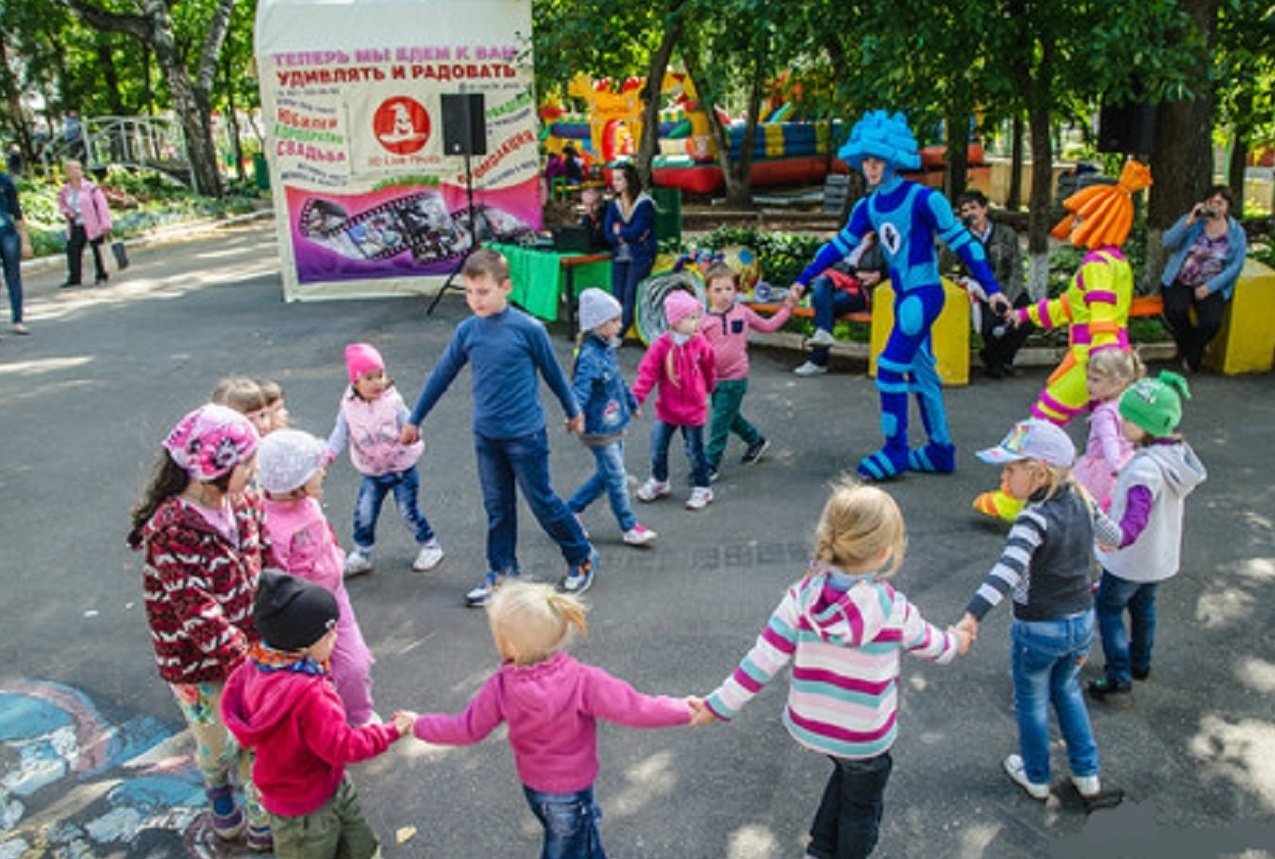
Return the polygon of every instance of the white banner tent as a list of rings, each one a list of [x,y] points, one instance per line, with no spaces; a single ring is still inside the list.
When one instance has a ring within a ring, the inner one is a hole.
[[[510,239],[541,226],[537,131],[532,76],[530,0],[258,0],[255,45],[285,298],[298,300],[435,293],[461,261],[475,231],[479,239]],[[481,95],[485,134],[464,144],[463,123],[444,122],[443,101],[475,107],[474,95]],[[450,153],[477,145],[470,160],[473,196],[472,223],[464,157]]]

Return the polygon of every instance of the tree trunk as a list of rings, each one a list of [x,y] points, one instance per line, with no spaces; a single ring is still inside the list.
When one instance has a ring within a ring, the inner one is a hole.
[[[708,85],[707,81],[698,75],[698,54],[692,49],[683,49],[683,59],[688,75],[691,79],[700,98],[701,107],[708,118],[710,133],[724,179],[727,199],[732,199],[739,194],[735,189],[738,179],[731,160],[728,133],[715,109],[716,95]]]
[[[129,112],[123,102],[118,71],[115,65],[109,38],[106,33],[100,32],[96,34],[96,51],[99,69],[107,91],[107,96],[113,116],[124,116]]]
[[[226,58],[222,65],[223,69],[223,78],[226,89],[227,101],[227,115],[233,155],[235,162],[236,176],[240,182],[245,182],[247,177],[244,166],[244,156],[240,139],[240,131],[234,94],[234,88],[231,74],[229,58]]]
[[[1244,207],[1245,179],[1248,156],[1248,147],[1246,141],[1246,131],[1237,126],[1233,130],[1234,137],[1231,148],[1228,166],[1228,183],[1235,201],[1233,214],[1237,219],[1242,218]]]
[[[1016,211],[1021,207],[1022,193],[1023,140],[1024,132],[1024,125],[1021,113],[1015,113],[1011,127],[1011,173],[1006,208],[1011,211]]]
[[[741,145],[741,154],[737,165],[738,180],[728,192],[728,202],[734,207],[747,209],[752,207],[751,169],[754,159],[755,139],[758,126],[765,71],[765,57],[769,48],[769,37],[763,35],[755,57],[747,105],[747,112]]]
[[[950,109],[945,117],[946,135],[946,150],[944,184],[944,190],[948,200],[953,202],[966,191],[968,174],[968,130],[970,114],[964,99],[960,94],[969,91],[959,81],[955,89],[958,95],[949,102]]]
[[[680,38],[684,23],[683,9],[687,0],[674,0],[669,7],[667,23],[661,42],[651,59],[642,93],[643,105],[641,134],[637,154],[637,168],[645,188],[651,186],[651,164],[658,147],[658,127],[662,84],[673,50]]]
[[[1028,292],[1033,301],[1043,297],[1047,294],[1049,268],[1048,243],[1051,214],[1052,190],[1052,152],[1050,115],[1054,45],[1051,35],[1043,32],[1040,37],[1040,59],[1034,73],[1028,72],[1029,127],[1032,159],[1031,188],[1029,201],[1028,238],[1029,269]]]

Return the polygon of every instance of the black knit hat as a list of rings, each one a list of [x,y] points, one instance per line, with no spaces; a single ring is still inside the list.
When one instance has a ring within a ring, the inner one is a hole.
[[[335,596],[325,589],[304,580],[276,570],[266,569],[261,572],[253,612],[254,625],[268,646],[277,650],[292,651],[304,650],[317,642],[330,630],[334,628],[339,617],[339,609]]]

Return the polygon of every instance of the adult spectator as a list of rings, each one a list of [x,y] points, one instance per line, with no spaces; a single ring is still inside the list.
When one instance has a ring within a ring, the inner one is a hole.
[[[1246,234],[1240,222],[1229,214],[1234,200],[1228,186],[1216,185],[1209,188],[1201,201],[1164,233],[1162,241],[1171,254],[1162,276],[1164,314],[1176,343],[1183,371],[1199,372],[1205,349],[1220,327],[1225,303],[1229,300],[1244,263],[1247,246]],[[1197,321],[1192,321],[1190,313],[1194,308]]]
[[[102,254],[102,246],[111,229],[111,221],[108,203],[101,189],[83,175],[83,166],[78,160],[70,159],[65,162],[66,183],[59,193],[57,200],[59,209],[67,221],[67,245],[68,277],[63,287],[79,286],[82,282],[82,254],[86,244],[91,245],[95,264],[95,286],[109,280]]]
[[[64,119],[63,132],[64,145],[68,155],[77,158],[83,158],[86,154],[86,147],[84,137],[83,126],[75,109],[69,109]]]
[[[584,180],[584,167],[575,146],[569,143],[563,147],[564,169],[568,183],[574,185],[582,184]]]
[[[30,333],[23,321],[23,293],[20,260],[24,257],[31,257],[33,253],[28,231],[20,205],[17,187],[7,174],[0,173],[0,258],[9,299],[13,333],[25,335]]]
[[[957,212],[967,228],[984,247],[987,260],[1003,293],[1014,307],[1024,307],[1030,302],[1024,288],[1021,249],[1016,231],[1007,224],[995,223],[989,218],[988,201],[984,194],[975,189],[959,195],[956,202]],[[976,301],[976,324],[983,340],[979,355],[988,377],[998,379],[1014,373],[1013,360],[1032,330],[1032,325],[1009,325],[989,307],[984,293],[966,272],[954,254],[946,253],[945,266],[957,266],[963,283]]]
[[[871,304],[871,291],[883,280],[889,278],[887,262],[874,234],[870,234],[849,257],[835,264],[811,283],[811,306],[814,313],[815,332],[805,343],[812,350],[806,361],[793,370],[796,375],[804,377],[826,374],[828,369],[829,348],[835,341],[832,331],[836,318],[851,313],[867,310]],[[797,285],[797,298],[801,298],[802,288]]]
[[[650,274],[658,249],[655,225],[656,208],[653,200],[643,191],[640,177],[636,168],[630,161],[612,170],[612,185],[615,195],[607,207],[604,219],[604,234],[613,251],[611,291],[622,305],[622,321],[621,336],[625,336],[633,323],[638,284]]]

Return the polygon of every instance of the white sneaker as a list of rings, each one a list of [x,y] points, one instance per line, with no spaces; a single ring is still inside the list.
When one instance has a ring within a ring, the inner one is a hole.
[[[1082,798],[1090,799],[1098,795],[1101,791],[1100,781],[1097,774],[1089,776],[1081,776],[1071,775],[1071,781]]]
[[[660,497],[666,496],[671,493],[671,487],[668,481],[659,481],[650,476],[646,481],[637,491],[635,494],[638,500],[645,502],[650,502],[655,500]]]
[[[826,347],[834,345],[837,341],[831,332],[825,329],[817,328],[814,333],[805,340],[808,347]]]
[[[650,544],[658,538],[658,533],[646,527],[640,523],[636,523],[634,527],[628,530],[623,533],[623,542],[632,546],[644,546]]]
[[[1031,782],[1028,778],[1022,758],[1016,754],[1011,754],[1004,760],[1004,768],[1009,777],[1025,791],[1031,798],[1043,801],[1048,799],[1050,792],[1050,785]]]
[[[347,555],[344,566],[344,578],[352,578],[372,572],[373,566],[370,552],[357,548]]]
[[[713,501],[713,492],[711,488],[705,487],[694,487],[691,495],[684,504],[687,510],[697,510],[702,509]]]
[[[804,377],[826,374],[828,371],[827,367],[815,364],[808,360],[793,370],[794,374]]]
[[[431,538],[428,542],[421,544],[418,554],[412,564],[412,569],[419,572],[425,572],[433,569],[440,563],[444,556],[444,551],[436,538]]]

